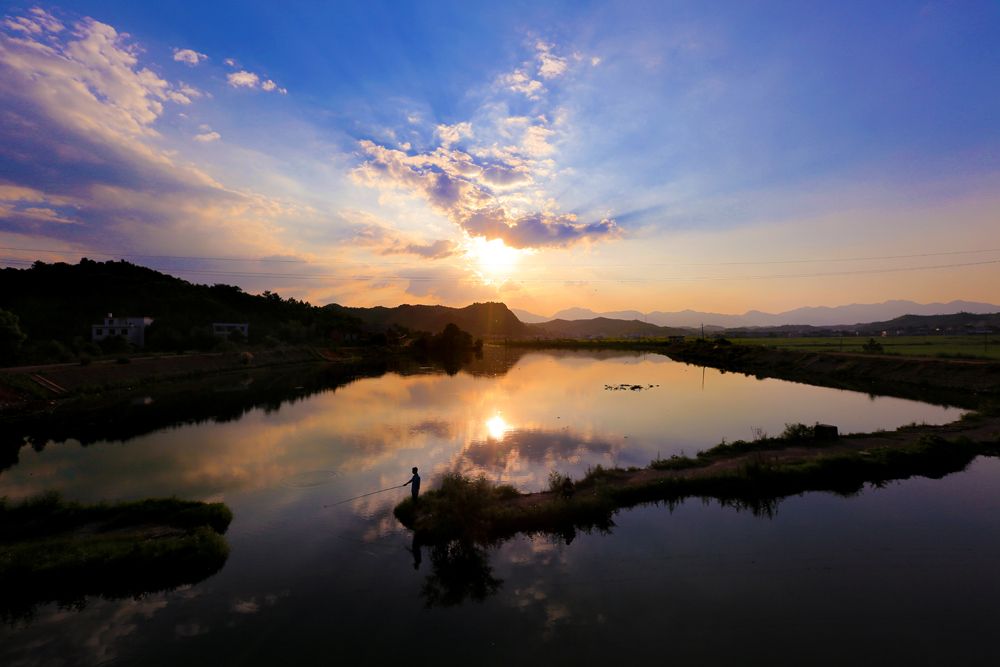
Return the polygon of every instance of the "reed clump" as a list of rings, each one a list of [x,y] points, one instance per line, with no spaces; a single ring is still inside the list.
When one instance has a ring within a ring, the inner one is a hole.
[[[35,605],[50,601],[66,604],[82,604],[86,596],[130,597],[198,581],[220,570],[229,555],[229,547],[223,535],[232,520],[232,512],[224,504],[187,501],[176,499],[150,499],[126,503],[86,505],[65,500],[55,493],[46,493],[18,502],[0,499],[0,586],[5,591],[0,607],[0,617],[17,618],[30,614]]]

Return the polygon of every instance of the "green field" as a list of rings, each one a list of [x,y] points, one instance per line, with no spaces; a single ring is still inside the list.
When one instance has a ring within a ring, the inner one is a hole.
[[[883,348],[883,354],[928,357],[984,359],[1000,359],[1000,336],[993,334],[987,336],[980,335],[932,336],[893,336],[874,338]],[[739,338],[730,339],[733,343],[743,345],[753,345],[807,351],[838,351],[858,353],[864,352],[862,347],[870,338],[865,336],[843,336],[845,337]]]

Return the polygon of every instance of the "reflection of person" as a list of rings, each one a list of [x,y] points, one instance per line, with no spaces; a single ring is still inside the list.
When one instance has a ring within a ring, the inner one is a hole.
[[[410,551],[413,557],[413,566],[414,570],[418,570],[422,562],[422,545],[417,536],[414,532],[411,547],[407,549]]]
[[[417,467],[412,467],[412,478],[402,485],[404,486],[411,485],[412,500],[416,501],[419,493],[420,483],[420,478]]]

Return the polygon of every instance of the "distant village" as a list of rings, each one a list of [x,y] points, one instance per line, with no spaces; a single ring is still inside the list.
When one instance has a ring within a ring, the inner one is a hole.
[[[137,316],[115,317],[112,313],[108,313],[101,324],[91,324],[91,340],[96,343],[115,337],[120,337],[136,348],[145,348],[145,332],[147,327],[153,323],[153,318],[146,316]],[[246,341],[249,336],[249,323],[212,322],[212,334],[218,338],[229,339],[234,333]]]

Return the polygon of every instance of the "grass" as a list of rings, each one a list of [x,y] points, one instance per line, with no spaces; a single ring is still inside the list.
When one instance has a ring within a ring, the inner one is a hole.
[[[228,556],[229,548],[223,536],[232,518],[232,512],[222,503],[203,503],[170,499],[151,499],[128,503],[87,505],[66,501],[53,492],[15,503],[0,499],[0,586],[5,591],[0,606],[0,615],[12,619],[30,615],[35,605],[48,601],[77,605],[88,595],[111,597],[135,596],[198,581],[221,569]]]
[[[783,433],[778,436],[770,437],[763,433],[751,441],[739,440],[731,442],[722,441],[719,445],[700,452],[693,458],[685,456],[673,455],[666,459],[659,458],[652,461],[650,467],[656,470],[684,470],[694,468],[705,467],[718,460],[755,452],[778,450],[797,445],[807,445],[811,447],[823,447],[824,441],[815,438],[815,427],[799,423],[786,423]]]
[[[948,359],[989,359],[1000,360],[1000,336],[967,335],[941,336],[895,336],[879,337],[875,339],[883,348],[882,354],[905,356],[934,357]],[[806,351],[864,353],[863,347],[869,340],[869,336],[854,336],[830,337],[765,338],[761,337],[732,338],[734,344]]]
[[[875,337],[875,341],[883,347],[881,354],[949,359],[987,359],[1000,360],[1000,335],[924,335]],[[731,344],[815,352],[828,352],[865,353],[864,346],[869,341],[870,335],[859,336],[791,337],[741,337],[728,339]],[[581,349],[645,349],[668,348],[678,345],[667,338],[605,338],[601,339],[549,339],[508,341],[509,346],[527,348]],[[686,339],[689,344],[697,342],[697,337],[690,336]],[[715,343],[716,339],[708,338],[707,343]]]

